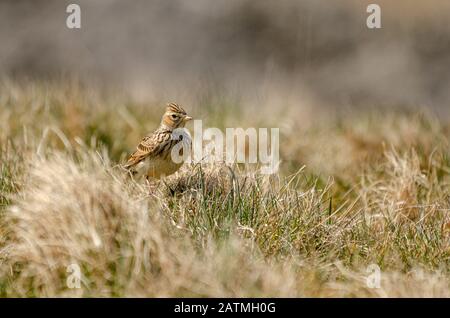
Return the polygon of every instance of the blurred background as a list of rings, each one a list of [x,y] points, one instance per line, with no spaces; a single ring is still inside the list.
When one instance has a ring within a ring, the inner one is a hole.
[[[367,5],[375,1],[355,0],[330,1],[326,0],[219,0],[215,1],[201,0],[136,0],[131,2],[116,0],[28,0],[1,0],[0,6],[0,78],[60,79],[69,76],[90,84],[119,88],[137,98],[181,96],[194,92],[213,89],[242,96],[250,96],[262,101],[283,96],[282,102],[286,100],[309,103],[315,107],[421,107],[438,111],[450,109],[450,1],[438,0],[424,1],[416,0],[376,1],[382,8],[382,29],[370,29],[366,27]],[[66,6],[74,2],[81,6],[81,29],[67,29],[66,24]]]

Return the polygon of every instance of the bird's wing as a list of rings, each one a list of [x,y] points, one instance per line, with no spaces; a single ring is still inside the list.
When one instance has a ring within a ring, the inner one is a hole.
[[[143,138],[137,147],[137,150],[131,155],[127,161],[124,166],[125,168],[129,168],[137,164],[146,158],[152,156],[156,156],[161,153],[161,152],[165,147],[171,139],[171,135],[167,133],[161,134],[157,133],[153,133],[152,135],[147,136]]]

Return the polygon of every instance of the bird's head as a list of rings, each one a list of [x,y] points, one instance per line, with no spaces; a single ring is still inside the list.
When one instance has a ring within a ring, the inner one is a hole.
[[[188,116],[187,115],[186,111],[179,105],[175,103],[170,103],[168,104],[167,105],[166,110],[162,118],[161,126],[162,125],[163,125],[173,130],[173,129],[180,128],[185,126],[186,122],[192,120],[192,117]]]

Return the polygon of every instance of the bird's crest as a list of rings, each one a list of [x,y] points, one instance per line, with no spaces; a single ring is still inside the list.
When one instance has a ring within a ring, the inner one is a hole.
[[[169,112],[180,113],[184,115],[186,115],[186,112],[179,104],[171,102],[172,103],[168,103],[166,108],[166,112]]]

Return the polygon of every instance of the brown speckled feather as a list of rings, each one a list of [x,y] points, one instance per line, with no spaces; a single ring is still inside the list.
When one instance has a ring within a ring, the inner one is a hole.
[[[129,168],[137,164],[148,157],[154,157],[159,155],[164,149],[170,145],[171,141],[171,131],[164,129],[158,129],[153,133],[143,138],[137,147],[137,149],[130,157],[124,167]]]

